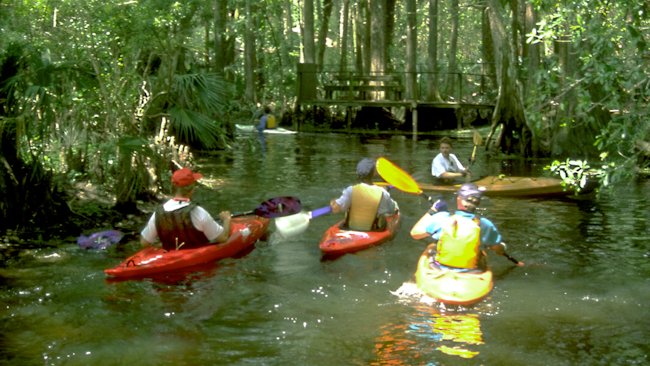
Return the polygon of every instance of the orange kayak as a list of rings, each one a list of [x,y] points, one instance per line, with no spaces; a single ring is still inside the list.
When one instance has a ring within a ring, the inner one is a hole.
[[[489,270],[482,272],[460,272],[431,265],[427,256],[423,255],[419,258],[417,270],[415,275],[418,288],[429,296],[441,302],[456,305],[470,305],[479,301],[489,294],[493,287],[493,273]]]
[[[148,247],[134,254],[115,267],[103,270],[108,276],[121,279],[138,278],[160,275],[172,272],[176,272],[236,255],[252,248],[257,241],[268,231],[269,219],[253,215],[233,217],[231,223],[231,235],[225,243],[209,245],[193,249],[185,249],[168,251],[155,247]]]
[[[331,257],[336,257],[348,253],[356,252],[386,242],[394,237],[400,223],[400,213],[398,212],[391,216],[387,217],[386,229],[382,231],[365,231],[345,230],[341,228],[343,221],[339,222],[328,229],[322,238],[319,245],[321,251],[324,256]]]
[[[480,179],[472,181],[482,190],[485,195],[491,196],[530,197],[538,196],[540,197],[565,196],[575,193],[573,190],[564,188],[560,179],[547,177],[529,177],[507,176],[487,176]],[[444,185],[439,185],[417,182],[418,185],[422,191],[429,192],[445,192],[452,193],[457,192],[462,184]],[[374,183],[378,185],[388,185],[388,183],[378,182]]]

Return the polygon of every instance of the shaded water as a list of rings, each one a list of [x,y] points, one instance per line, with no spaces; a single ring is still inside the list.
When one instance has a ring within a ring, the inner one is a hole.
[[[341,218],[330,215],[314,219],[304,236],[283,240],[274,235],[243,258],[220,261],[208,274],[196,275],[176,283],[144,281],[107,282],[102,269],[113,266],[136,248],[135,243],[105,251],[83,251],[70,241],[57,247],[26,251],[0,268],[1,339],[0,364],[27,365],[538,365],[617,365],[648,364],[650,325],[650,262],[648,214],[650,183],[644,182],[618,190],[613,197],[592,201],[494,198],[485,200],[481,211],[495,222],[509,244],[509,253],[528,265],[517,269],[501,257],[489,257],[497,280],[490,296],[472,308],[447,308],[410,296],[398,296],[393,292],[407,290],[424,243],[412,240],[407,232],[428,207],[421,197],[393,191],[403,213],[403,227],[394,240],[377,247],[331,261],[321,261],[318,242],[325,229]],[[253,135],[244,135],[234,152],[202,159],[199,163],[208,187],[197,192],[196,199],[214,214],[225,207],[233,211],[248,211],[267,198],[288,194],[299,196],[308,209],[322,207],[354,180],[354,165],[362,156],[385,156],[424,181],[437,146],[436,140],[375,139],[338,135],[267,136],[264,155]],[[486,160],[481,154],[473,169],[477,174],[500,173],[504,163]],[[518,174],[540,174],[544,163],[529,163],[524,170],[516,164],[504,165]],[[472,149],[470,139],[457,142],[456,152],[466,159]]]

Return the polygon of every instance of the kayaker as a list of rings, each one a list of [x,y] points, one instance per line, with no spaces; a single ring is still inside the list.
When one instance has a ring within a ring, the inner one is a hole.
[[[376,163],[375,159],[367,158],[362,158],[357,165],[356,172],[359,183],[349,186],[343,190],[342,194],[339,198],[331,200],[330,205],[332,209],[332,213],[346,212],[346,227],[353,230],[366,231],[383,230],[386,225],[386,216],[393,215],[398,209],[397,203],[391,198],[389,193],[383,188],[379,186],[373,185],[373,179],[375,175],[375,167]]]
[[[462,178],[472,173],[462,165],[456,155],[452,153],[453,146],[451,139],[447,137],[443,137],[440,141],[439,150],[441,151],[436,155],[432,161],[431,173],[434,179],[434,183],[439,184],[453,184],[458,183],[458,179]]]
[[[474,212],[481,202],[481,192],[475,184],[467,183],[462,185],[457,193],[456,203],[457,209],[454,214],[444,211],[439,211],[439,202],[435,203],[427,213],[416,225],[411,232],[413,238],[420,239],[430,236],[434,239],[434,243],[429,245],[425,251],[430,258],[430,264],[458,270],[473,270],[477,269],[484,270],[486,266],[486,250],[490,249],[501,255],[505,255],[505,245],[502,241],[501,235],[495,226],[489,219],[477,216]],[[427,225],[421,225],[424,221]]]
[[[222,223],[218,223],[205,209],[192,202],[191,198],[197,185],[197,181],[203,177],[200,173],[196,173],[188,168],[182,168],[175,171],[172,176],[172,183],[174,190],[174,196],[155,210],[141,234],[141,244],[150,246],[159,240],[162,244],[163,249],[167,250],[190,249],[214,243],[224,242],[229,238],[231,215],[230,211],[222,211],[218,215]]]
[[[275,116],[271,113],[271,109],[269,106],[265,106],[264,109],[264,114],[262,115],[258,124],[256,127],[258,131],[258,132],[262,133],[265,129],[275,129],[276,127]]]

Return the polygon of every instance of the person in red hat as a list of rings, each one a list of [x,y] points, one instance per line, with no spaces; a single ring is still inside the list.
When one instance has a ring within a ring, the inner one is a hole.
[[[229,238],[231,215],[230,211],[223,211],[219,213],[220,224],[203,208],[192,202],[191,198],[198,180],[203,177],[200,173],[196,173],[188,168],[182,168],[175,171],[172,176],[172,184],[174,188],[174,196],[155,210],[141,234],[141,244],[150,246],[159,240],[162,244],[163,249],[168,250],[191,249],[214,243],[224,242]]]

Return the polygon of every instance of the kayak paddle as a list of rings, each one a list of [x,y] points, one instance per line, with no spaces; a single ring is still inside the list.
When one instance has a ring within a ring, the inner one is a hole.
[[[469,159],[469,163],[466,176],[465,177],[465,182],[467,183],[471,181],[471,175],[469,172],[469,168],[474,164],[476,157],[477,148],[478,146],[483,144],[483,141],[481,136],[479,132],[475,129],[473,131],[473,148],[472,153]]]
[[[295,214],[300,212],[302,208],[300,200],[298,198],[289,196],[285,196],[281,197],[274,197],[263,202],[253,210],[246,212],[233,214],[232,217],[250,215],[254,214],[261,217],[270,218],[276,218]]]
[[[480,134],[477,130],[473,129],[473,150],[471,156],[469,160],[470,164],[470,166],[474,163],[476,155],[477,148],[478,146],[483,144],[483,142],[482,138]]]
[[[513,257],[511,256],[506,252],[505,253],[505,248],[506,244],[502,242],[503,243],[501,243],[504,248],[503,254],[502,255],[519,267],[522,267],[526,264],[523,262],[519,261]]]
[[[520,267],[523,267],[525,265],[524,262],[519,261],[508,254],[504,252],[504,254],[503,255],[509,260],[515,264]]]
[[[407,173],[399,167],[384,157],[378,157],[376,164],[376,170],[381,177],[392,186],[404,192],[422,195],[424,197],[430,202],[432,198],[425,194],[414,179]]]
[[[275,219],[276,230],[280,233],[281,236],[286,238],[298,235],[304,232],[307,228],[311,219],[333,212],[329,205],[307,212],[302,212],[289,216],[279,217]]]

